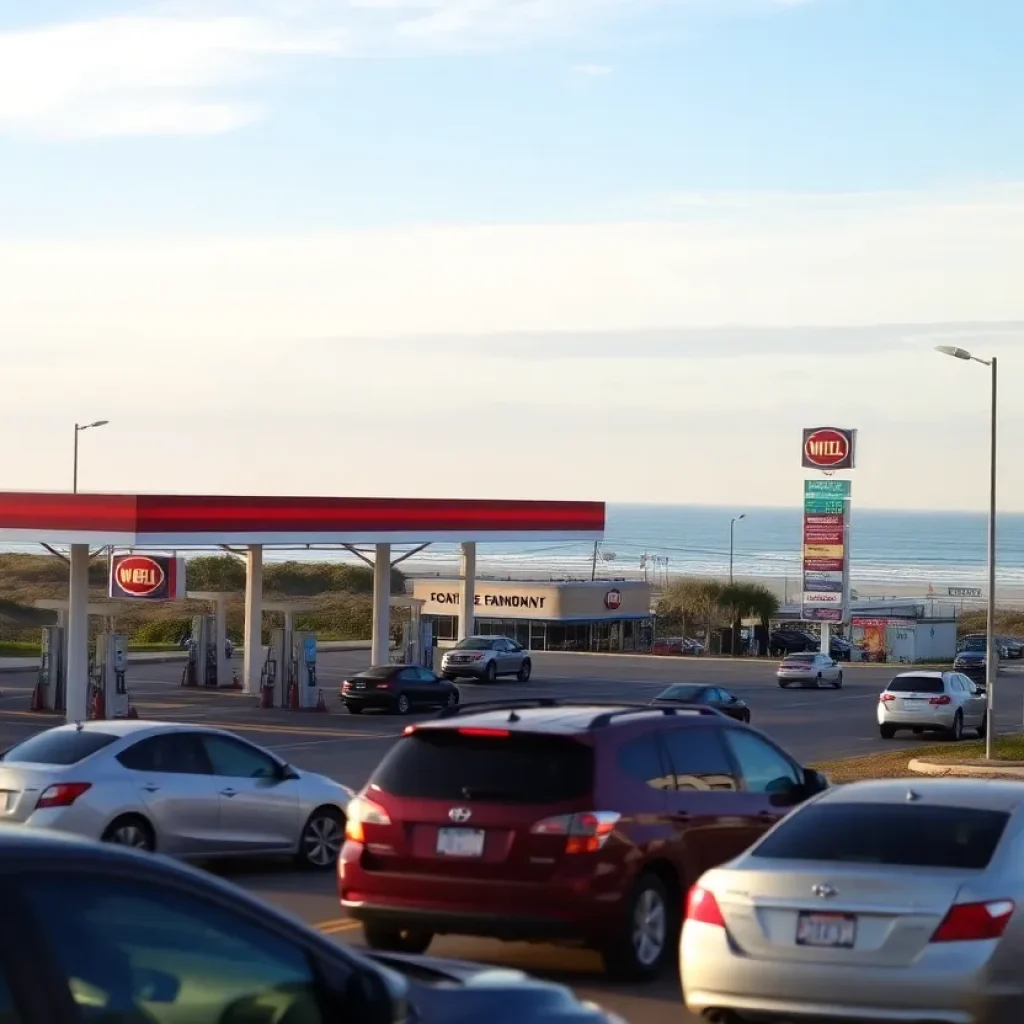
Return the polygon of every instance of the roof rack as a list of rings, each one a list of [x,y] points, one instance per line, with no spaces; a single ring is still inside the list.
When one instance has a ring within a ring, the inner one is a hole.
[[[552,708],[590,708],[607,706],[610,710],[599,713],[588,725],[589,730],[605,727],[617,718],[633,714],[647,713],[673,717],[677,713],[706,716],[728,717],[708,705],[690,704],[675,704],[663,706],[619,701],[572,699],[549,697],[515,699],[473,702],[443,709],[435,716],[435,720],[455,717],[459,715],[480,712],[510,710],[510,721],[515,721],[514,715],[517,710]]]

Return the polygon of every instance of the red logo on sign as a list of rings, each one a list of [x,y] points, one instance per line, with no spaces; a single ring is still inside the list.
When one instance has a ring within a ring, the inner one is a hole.
[[[165,573],[160,564],[150,557],[139,555],[132,555],[119,560],[115,567],[115,581],[121,590],[134,597],[145,597],[160,589],[165,579]]]
[[[828,468],[844,463],[850,458],[850,438],[848,434],[842,431],[831,428],[823,428],[810,434],[805,441],[804,452],[807,462],[817,467]]]
[[[604,602],[607,609],[613,610],[620,607],[622,599],[621,593],[617,590],[611,590],[606,594]]]

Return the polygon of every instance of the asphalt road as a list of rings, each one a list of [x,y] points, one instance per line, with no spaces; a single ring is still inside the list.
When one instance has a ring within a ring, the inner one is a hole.
[[[848,666],[842,690],[780,690],[774,677],[774,664],[736,660],[666,659],[634,656],[536,653],[531,683],[502,680],[496,685],[460,684],[463,702],[539,695],[601,700],[645,702],[671,682],[705,682],[725,687],[750,704],[754,723],[804,763],[921,745],[921,738],[881,742],[874,716],[874,702],[894,670],[876,666]],[[365,665],[365,652],[321,653],[318,671],[331,713],[324,714],[258,710],[254,697],[230,693],[210,693],[180,688],[181,663],[131,665],[128,683],[141,718],[205,722],[235,731],[307,770],[320,772],[358,789],[409,720],[382,714],[347,715],[336,696],[345,675]],[[626,989],[603,982],[595,954],[543,945],[510,944],[444,937],[431,946],[431,953],[518,967],[572,985],[580,995],[610,1007],[634,1024],[677,1024],[691,1020],[681,1006],[677,979],[671,976],[649,986]],[[345,943],[359,945],[359,930],[339,912],[333,877],[312,877],[274,866],[259,869],[235,866],[221,870],[238,884],[283,907]],[[0,676],[0,749],[52,723],[47,718],[27,711],[34,676],[28,672]],[[997,725],[1001,731],[1021,728],[1024,675],[1012,669],[1001,675],[997,698]]]

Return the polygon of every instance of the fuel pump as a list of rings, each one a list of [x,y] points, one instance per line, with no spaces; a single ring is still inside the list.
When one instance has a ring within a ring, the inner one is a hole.
[[[276,628],[271,631],[270,643],[265,664],[267,686],[272,689],[269,695],[270,707],[287,707],[290,687],[294,677],[291,652],[290,631],[283,628]]]
[[[432,670],[434,659],[434,645],[433,624],[430,620],[421,619],[419,623],[420,645],[419,649],[420,657],[419,663],[424,667]]]
[[[64,628],[56,625],[42,627],[40,668],[37,684],[32,696],[30,711],[64,711],[66,707],[65,695],[66,691],[64,655]]]
[[[316,668],[317,656],[317,642],[315,633],[307,631],[293,631],[292,638],[295,668],[295,679],[298,692],[298,707],[303,710],[317,710],[319,703],[319,693]]]
[[[126,684],[126,663],[127,637],[121,634],[105,633],[97,635],[93,668],[91,675],[90,718],[104,719],[136,717],[132,712]]]
[[[212,615],[195,615],[192,620],[192,626],[189,644],[189,658],[182,684],[189,687],[216,687],[218,683],[219,656],[216,641],[216,617]]]

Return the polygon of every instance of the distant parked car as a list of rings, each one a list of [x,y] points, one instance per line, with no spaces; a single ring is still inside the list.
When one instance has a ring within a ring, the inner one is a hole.
[[[532,669],[530,652],[515,641],[505,637],[485,636],[466,637],[443,654],[441,665],[441,675],[449,681],[462,677],[491,682],[502,675],[513,675],[521,682],[528,682]]]
[[[685,637],[662,637],[655,640],[652,646],[652,653],[660,655],[695,656],[703,653],[703,645],[698,641]]]
[[[778,685],[783,688],[793,685],[819,688],[827,684],[837,689],[843,686],[843,671],[834,659],[819,653],[803,652],[786,656],[777,670]]]
[[[1003,659],[1019,659],[1024,657],[1024,642],[1012,637],[1003,635],[996,635],[994,638],[999,656]],[[985,649],[987,645],[987,634],[983,633],[965,634],[959,640],[957,646],[957,652],[967,649]]]
[[[984,683],[987,678],[987,639],[983,635],[966,638],[954,660],[953,667],[954,671],[963,673],[976,682]],[[997,650],[994,668],[997,675],[1000,669],[1000,656]]]

